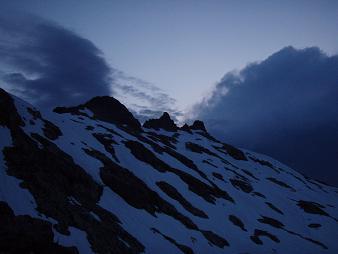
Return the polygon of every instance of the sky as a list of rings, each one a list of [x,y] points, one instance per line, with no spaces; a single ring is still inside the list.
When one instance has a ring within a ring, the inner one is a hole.
[[[217,1],[177,1],[173,0],[141,1],[37,0],[15,1],[0,0],[0,86],[42,108],[50,108],[63,105],[77,105],[97,95],[112,95],[121,101],[141,120],[161,115],[163,111],[169,112],[174,119],[180,121],[191,121],[197,118],[204,121],[208,130],[222,140],[241,147],[264,153],[282,161],[306,174],[338,186],[338,63],[338,1]]]
[[[80,1],[70,0],[28,0],[24,1],[0,0],[1,8],[32,13],[53,21],[93,42],[104,53],[104,57],[111,66],[120,70],[131,76],[139,78],[160,88],[174,98],[179,109],[185,111],[197,101],[202,99],[223,76],[228,71],[242,68],[248,63],[262,60],[284,47],[290,45],[299,48],[317,46],[329,54],[338,53],[338,1],[315,1],[310,0],[302,1],[188,1],[163,0],[153,1],[128,1],[84,0]]]

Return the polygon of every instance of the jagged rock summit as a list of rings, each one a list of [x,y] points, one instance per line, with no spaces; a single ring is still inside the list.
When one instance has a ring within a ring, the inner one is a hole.
[[[164,112],[160,118],[156,119],[150,119],[146,121],[143,125],[144,128],[159,130],[161,129],[172,132],[175,132],[180,129],[181,130],[191,133],[192,130],[199,130],[207,133],[207,131],[203,122],[199,120],[195,120],[193,124],[190,126],[186,124],[185,123],[182,127],[178,127],[167,112]]]
[[[178,130],[178,128],[174,121],[170,118],[170,115],[166,112],[165,111],[159,119],[150,119],[146,121],[145,122],[143,125],[144,128],[148,128],[157,130],[162,129],[166,130],[167,131],[174,132]]]
[[[199,120],[195,120],[193,124],[190,126],[188,127],[192,130],[199,130],[207,132],[206,128],[205,127],[204,122],[203,122]]]
[[[111,97],[97,97],[77,107],[57,108],[52,112],[43,114],[28,103],[0,89],[0,253],[66,253],[71,254],[105,253],[123,254],[145,253],[222,254],[259,253],[338,254],[338,189],[311,179],[267,156],[235,147],[224,143],[211,136],[200,121],[178,128],[166,113],[160,119],[150,120],[143,128],[126,107]]]
[[[74,107],[58,107],[54,109],[54,112],[62,114],[63,113],[71,113],[71,114],[87,116],[88,118],[88,112],[86,112],[86,109],[90,110],[92,119],[95,119],[110,123],[112,123],[120,125],[124,125],[135,130],[141,130],[141,125],[139,122],[126,107],[113,97],[107,96],[99,96],[95,97],[84,104]]]

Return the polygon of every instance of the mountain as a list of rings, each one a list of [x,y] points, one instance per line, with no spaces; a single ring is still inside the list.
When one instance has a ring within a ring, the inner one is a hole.
[[[187,254],[196,253],[305,253],[338,253],[338,189],[306,177],[270,157],[234,147],[219,141],[210,135],[201,121],[197,121],[192,125],[177,126],[166,112],[160,119],[149,120],[142,126],[126,107],[112,97],[97,97],[76,107],[58,107],[52,112],[42,112],[20,99],[0,89],[0,253],[181,253]]]

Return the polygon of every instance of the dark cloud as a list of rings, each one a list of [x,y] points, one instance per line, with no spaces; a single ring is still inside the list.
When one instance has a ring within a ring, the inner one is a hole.
[[[2,12],[0,16],[0,77],[2,81],[2,86],[8,89],[13,93],[27,100],[36,105],[48,108],[61,105],[77,105],[95,96],[102,95],[113,95],[127,105],[141,118],[156,117],[160,111],[167,111],[178,114],[173,108],[176,101],[157,87],[141,79],[130,76],[117,69],[110,67],[105,60],[101,51],[90,41],[70,30],[64,28],[59,25],[41,18],[21,13],[16,13],[10,17]]]
[[[291,47],[287,47],[259,63],[250,64],[238,73],[233,72],[226,74],[222,80],[217,84],[211,95],[193,108],[193,115],[206,121],[209,128],[217,135],[229,142],[270,155],[311,176],[338,185],[338,56],[327,56],[316,47],[297,50]]]
[[[1,68],[7,70],[2,72],[2,79],[11,90],[38,105],[48,106],[78,104],[95,95],[104,95],[111,94],[110,86],[112,79],[112,74],[114,70],[106,63],[101,53],[92,42],[83,38],[75,33],[49,21],[44,20],[40,18],[29,16],[16,16],[15,19],[2,16],[0,18],[0,56]]]

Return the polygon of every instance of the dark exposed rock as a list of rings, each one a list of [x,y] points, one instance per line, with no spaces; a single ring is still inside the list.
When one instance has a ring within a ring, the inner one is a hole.
[[[94,115],[92,118],[102,121],[116,124],[120,126],[124,126],[132,130],[137,131],[141,131],[141,125],[139,122],[126,107],[113,97],[107,96],[99,96],[95,97],[84,104],[74,107],[56,107],[53,111],[60,114],[67,113],[89,117],[86,113],[80,112],[86,108],[90,110]]]
[[[292,176],[305,185],[308,189],[312,190],[312,189],[305,180],[304,180],[293,173],[288,171],[286,171],[281,168],[278,169],[286,173],[287,174],[291,175]]]
[[[41,120],[42,117],[40,112],[30,107],[27,107],[27,111],[33,118],[33,120],[39,120],[37,119]]]
[[[211,181],[207,178],[206,174],[197,167],[192,160],[182,154],[177,152],[169,147],[162,147],[155,143],[148,140],[144,137],[138,134],[138,139],[152,146],[155,151],[161,154],[166,153],[174,158],[183,164],[187,167],[193,170],[199,174],[203,178],[213,187],[220,196],[232,202],[233,200],[226,192],[221,190]],[[132,147],[134,147],[134,152],[135,152],[134,156],[137,157],[136,154],[139,154],[141,160],[145,159],[142,154],[142,151],[144,151],[144,155],[147,155],[151,161],[151,166],[158,170],[156,167],[156,161],[160,165],[164,166],[163,161],[161,163],[158,159],[152,152],[144,147],[141,143],[129,141],[127,147],[133,151]],[[167,164],[166,169],[167,171],[174,172],[189,185],[189,189],[196,193],[203,193],[199,191],[200,187],[197,185],[199,185],[196,181],[197,179],[186,173],[177,169],[171,167]],[[210,188],[209,186],[199,181],[198,182],[204,185],[207,192]]]
[[[248,181],[244,181],[239,179],[230,179],[231,184],[237,189],[239,189],[244,192],[247,193],[249,193],[253,191],[253,187],[251,185]]]
[[[7,167],[8,174],[14,176],[22,181],[21,186],[27,189],[33,196],[37,204],[37,211],[45,215],[54,219],[59,224],[57,230],[61,229],[60,233],[66,233],[69,226],[75,227],[86,232],[88,240],[93,250],[98,253],[106,253],[113,248],[116,253],[136,253],[143,250],[143,246],[134,238],[121,228],[116,217],[112,214],[97,206],[100,197],[103,190],[82,168],[75,164],[71,157],[58,148],[55,144],[37,134],[32,134],[33,139],[28,136],[17,126],[11,125],[10,129],[13,142],[13,146],[4,148],[3,152]],[[91,210],[100,216],[102,223],[92,219]],[[81,206],[74,204],[69,197],[73,197]]]
[[[164,213],[174,218],[190,229],[197,229],[197,226],[188,218],[178,212],[175,207],[161,198],[156,192],[152,190],[140,179],[128,170],[120,166],[112,161],[102,153],[93,149],[85,149],[85,152],[89,155],[101,161],[105,166],[101,168],[100,175],[105,184],[124,199],[127,203],[136,208],[145,210],[154,216],[158,213]]]
[[[315,202],[300,200],[299,200],[297,204],[297,205],[307,213],[316,214],[325,216],[329,216],[329,214],[322,209],[326,207],[322,205]]]
[[[195,135],[196,134],[200,135],[206,138],[211,141],[218,143],[222,143],[219,141],[214,137],[207,132],[203,131],[195,131]]]
[[[87,130],[91,131],[95,129],[93,126],[88,125],[87,127],[86,125],[86,130]]]
[[[226,169],[228,171],[232,172],[235,176],[235,177],[244,181],[249,182],[248,178],[238,172],[238,170],[234,170],[234,169],[228,167],[224,167],[224,169]]]
[[[73,119],[69,119],[72,121],[76,123],[83,124],[83,122]]]
[[[224,179],[222,175],[216,172],[213,172],[212,175],[218,179],[224,181]]]
[[[185,172],[171,167],[163,161],[158,158],[148,149],[142,144],[138,142],[134,141],[125,142],[126,147],[130,149],[131,153],[139,160],[144,162],[152,166],[152,167],[160,172],[171,172],[179,176],[188,186],[191,191],[202,197],[207,201],[211,203],[215,203],[215,198],[222,198],[231,202],[235,201],[230,197],[228,193],[223,190],[219,189],[216,185],[210,186],[206,184],[189,174]]]
[[[247,159],[244,153],[245,152],[243,152],[239,149],[231,145],[224,143],[223,144],[223,148],[227,151],[230,156],[237,160],[242,160],[247,161]]]
[[[263,218],[258,219],[258,221],[264,224],[267,224],[273,227],[284,231],[292,235],[298,236],[299,237],[305,240],[315,244],[322,247],[323,249],[327,249],[327,246],[320,242],[311,238],[307,237],[304,236],[300,234],[284,228],[284,224],[277,220],[269,217],[263,216],[261,217]]]
[[[93,133],[92,135],[103,145],[106,151],[110,153],[117,163],[119,160],[116,155],[113,145],[113,144],[117,144],[117,142],[115,142],[112,135],[110,134]]]
[[[44,122],[44,127],[42,129],[45,136],[51,140],[56,140],[60,135],[61,137],[62,133],[60,129],[55,125],[49,121],[45,120],[43,120]]]
[[[215,168],[217,168],[217,166],[212,163],[211,162],[207,160],[203,160],[202,162],[211,166]]]
[[[5,126],[9,128],[16,126],[25,126],[24,122],[18,113],[16,108],[12,97],[4,90],[0,88],[0,125]]]
[[[27,112],[31,114],[34,120],[40,119],[39,120],[43,121],[44,125],[44,126],[42,129],[44,133],[45,136],[51,140],[56,140],[58,137],[62,135],[62,133],[60,129],[54,124],[47,120],[46,120],[42,117],[40,112],[32,108],[28,107],[27,110]]]
[[[207,178],[206,174],[202,171],[194,164],[192,160],[182,154],[177,152],[169,147],[162,147],[156,143],[151,141],[145,137],[141,135],[135,135],[139,140],[150,145],[152,147],[154,151],[160,154],[166,153],[174,158],[189,168],[195,171],[203,178],[212,186],[216,189],[219,190],[219,188],[211,181]],[[172,170],[179,173],[180,177],[182,177],[189,181],[189,174],[176,170],[178,169],[171,168],[171,171]],[[225,192],[221,195],[223,196],[229,200],[233,201]],[[134,151],[144,149],[140,146],[136,144],[133,144],[140,147]],[[151,151],[147,151],[145,152],[151,156]],[[191,191],[196,191],[199,189],[195,188],[197,189],[195,189]],[[169,166],[167,170],[170,170]],[[193,182],[195,181],[191,181],[189,182]]]
[[[204,218],[208,218],[208,216],[201,210],[195,207],[190,203],[171,185],[163,181],[155,183],[160,187],[160,189],[164,192],[170,197],[176,200],[188,211],[192,214],[196,216]]]
[[[259,192],[256,191],[252,193],[254,197],[255,196],[256,196],[266,199],[266,196]]]
[[[208,202],[213,203],[214,205],[216,197],[217,198],[222,198],[230,202],[235,203],[234,199],[229,195],[226,191],[219,188],[214,184],[211,186],[208,185],[193,177],[189,174],[181,171],[176,170],[172,171],[179,176],[188,186],[190,191],[194,192],[195,193],[200,196]]]
[[[165,151],[164,152],[164,147],[162,147],[162,146],[158,144],[156,138],[150,139],[148,137],[141,135],[134,135],[140,142],[150,145],[153,150],[157,153],[159,154],[163,154]],[[155,139],[156,141],[152,141]],[[170,147],[166,147],[169,148],[170,150]]]
[[[175,133],[171,136],[164,135],[155,133],[156,137],[165,145],[167,145],[172,148],[175,149],[176,149],[175,144],[179,143],[178,142],[177,138],[181,135],[179,133]]]
[[[278,228],[283,228],[284,226],[284,224],[277,220],[276,219],[265,216],[260,216],[263,218],[259,218],[258,221],[264,224],[267,224],[273,227]]]
[[[163,213],[168,215],[179,221],[189,229],[200,231],[209,241],[218,246],[224,247],[226,240],[210,231],[205,231],[200,229],[187,217],[178,212],[175,207],[160,197],[156,192],[152,190],[141,180],[128,170],[120,166],[112,161],[102,153],[93,149],[84,149],[87,154],[101,161],[105,165],[101,168],[100,175],[105,184],[124,199],[127,203],[136,208],[145,210],[154,216],[158,213]]]
[[[253,242],[259,245],[262,245],[263,243],[260,237],[264,236],[269,238],[273,241],[279,243],[280,241],[276,236],[268,232],[263,230],[255,229],[254,234],[250,238]]]
[[[141,125],[139,122],[126,107],[113,97],[105,96],[100,97],[95,97],[89,101],[84,104],[86,108],[93,112],[94,118],[103,121],[113,123],[120,125],[126,125],[131,128],[136,130],[140,130]]]
[[[202,154],[203,153],[207,154],[220,159],[220,160],[224,160],[220,156],[206,148],[198,144],[191,142],[186,142],[185,145],[186,149],[187,149],[193,152]]]
[[[220,152],[227,154],[237,160],[242,160],[247,161],[247,159],[244,153],[239,149],[231,145],[224,143],[223,142],[221,147],[215,146],[213,147],[216,149]]]
[[[285,229],[283,228],[284,231],[292,235],[298,236],[299,237],[304,240],[308,241],[323,248],[324,249],[328,249],[327,246],[319,241],[313,239],[308,237],[303,236],[300,234],[287,229]]]
[[[32,137],[42,145],[42,149],[37,147],[36,143],[22,132],[19,136],[14,136],[14,147],[6,147],[3,152],[10,172],[19,178],[28,181],[35,177],[34,183],[40,182],[41,185],[48,183],[52,190],[63,189],[62,193],[71,195],[81,200],[84,198],[81,194],[86,193],[87,197],[83,201],[85,202],[96,203],[100,196],[102,191],[99,185],[95,183],[89,175],[80,167],[74,163],[72,157],[62,151],[53,143],[37,134],[32,134]],[[32,153],[36,156],[31,156]],[[49,186],[43,186],[46,188]]]
[[[314,228],[319,228],[323,225],[316,223],[312,223],[307,225],[309,226],[307,227]]]
[[[288,168],[279,168],[271,162],[259,159],[252,154],[222,143],[208,133],[202,125],[191,128],[187,125],[174,132],[157,132],[153,130],[111,121],[114,126],[96,120],[100,118],[110,122],[108,115],[96,114],[84,104],[74,108],[59,108],[59,113],[66,112],[73,114],[63,116],[68,123],[82,128],[81,136],[69,131],[64,132],[65,137],[53,143],[62,133],[59,127],[43,118],[39,111],[22,103],[0,89],[0,125],[5,127],[0,134],[9,135],[9,142],[0,153],[4,163],[3,172],[20,183],[17,187],[25,189],[33,197],[38,217],[16,216],[4,202],[0,202],[0,253],[28,253],[32,254],[47,253],[79,253],[75,247],[64,247],[55,242],[57,232],[69,237],[72,227],[82,231],[93,253],[135,254],[155,250],[162,251],[162,247],[148,241],[140,242],[132,234],[139,234],[131,223],[143,220],[143,215],[149,218],[142,221],[145,234],[149,234],[149,229],[154,232],[154,240],[167,241],[183,253],[192,254],[202,244],[196,236],[202,234],[209,244],[203,252],[217,252],[217,247],[222,248],[230,244],[225,239],[233,230],[243,235],[233,246],[252,241],[258,244],[263,244],[262,237],[279,243],[279,233],[283,234],[282,243],[277,249],[277,244],[273,244],[272,252],[281,252],[290,238],[299,238],[300,245],[312,243],[326,249],[326,239],[322,235],[323,243],[311,237],[318,237],[322,232],[334,238],[334,225],[326,222],[331,218],[338,222],[328,213],[335,212],[334,197],[323,198],[319,196],[338,191],[313,180],[308,179]],[[122,210],[117,214],[104,208],[109,200],[106,194],[112,197],[111,202],[107,207],[113,207],[115,194],[119,196],[124,205],[129,206],[135,213],[135,219],[131,213],[126,222],[118,220]],[[229,229],[224,235],[218,235],[212,232],[214,217],[223,212],[229,216],[220,221],[223,226],[228,225]],[[257,212],[271,216],[252,217],[249,212],[243,221],[236,214],[244,214],[242,210],[247,208],[256,201]],[[236,193],[232,186],[250,195],[238,193],[238,206],[225,190]],[[165,234],[159,231],[155,225],[175,221],[173,230],[160,228]],[[288,216],[305,217],[296,225],[289,225]],[[283,209],[290,205],[290,210],[284,217],[278,206],[283,204]],[[322,225],[314,222],[319,215],[323,215],[323,228],[317,231]],[[257,163],[242,163],[229,158],[229,156],[237,160],[251,160]],[[284,192],[283,188],[292,189],[297,188],[298,193]],[[284,180],[265,166],[278,173],[289,177]],[[301,230],[302,234],[289,230],[288,226]],[[299,200],[311,196],[316,202]],[[259,188],[266,196],[253,190],[253,186]],[[107,192],[102,200],[101,193],[110,189],[115,193]],[[184,145],[196,154],[181,149]],[[20,116],[22,109],[27,109],[28,113]],[[330,249],[336,245],[329,238]],[[269,192],[270,187],[282,193]],[[251,227],[258,224],[265,230]],[[5,192],[5,200],[12,197]],[[266,173],[272,175],[265,181]],[[276,184],[282,188],[274,188],[272,183]],[[20,112],[16,109],[15,105],[20,105]],[[194,135],[185,134],[181,131],[187,131]],[[297,212],[297,206],[304,211]],[[30,125],[26,128],[21,128],[26,124]],[[69,152],[75,160],[64,151]],[[9,184],[5,183],[5,191]]]
[[[280,171],[273,166],[269,161],[259,159],[252,156],[249,156],[249,158],[253,161],[262,165],[262,166],[266,166],[272,169],[277,173],[280,173]]]
[[[125,145],[138,160],[145,162],[149,164],[155,169],[161,172],[171,171],[171,167],[166,163],[155,156],[155,154],[145,147],[142,143],[135,141],[129,141],[125,142]]]
[[[272,177],[270,177],[266,178],[266,179],[282,187],[289,189],[294,192],[297,191],[294,188],[284,182],[281,181],[277,179]]]
[[[204,172],[199,169],[194,162],[187,157],[167,147],[165,147],[164,150],[166,153],[173,157],[187,167],[197,172],[202,178],[207,179],[207,178]]]
[[[117,132],[110,128],[108,128],[100,124],[97,124],[98,127],[100,127],[105,130],[112,134],[121,137],[119,138],[123,138],[123,136]]]
[[[241,169],[245,174],[258,181],[259,181],[259,179],[253,175],[250,171],[243,169]]]
[[[186,122],[180,129],[180,130],[185,131],[191,134],[192,132],[189,126],[188,124],[187,126]]]
[[[165,129],[163,130],[174,132],[178,130],[178,128],[167,112],[164,112],[162,116],[158,119],[150,119],[146,121],[143,125],[143,127],[150,129],[156,129],[154,130]]]
[[[313,239],[308,237],[302,237],[303,239],[313,243],[317,245],[322,247],[324,249],[328,249],[328,247],[324,244],[319,241]]]
[[[74,247],[65,247],[54,242],[54,234],[52,230],[52,224],[46,221],[34,218],[27,215],[15,216],[11,208],[4,202],[0,200],[0,249],[0,253],[29,253],[42,254],[46,253],[57,254],[79,254],[78,250]]]
[[[265,202],[270,208],[280,214],[284,215],[284,213],[274,205],[273,204],[269,202]]]
[[[256,162],[264,166],[266,166],[272,168],[273,168],[273,166],[270,162],[263,160],[255,158],[256,157],[249,156],[249,158],[255,162]]]
[[[196,120],[195,120],[193,124],[190,126],[188,127],[192,130],[200,130],[206,132],[207,132],[207,131],[203,122],[204,121]]]
[[[230,246],[230,245],[227,240],[217,235],[211,231],[201,231],[204,236],[208,241],[217,246],[221,248],[224,248],[226,246]]]
[[[305,176],[305,177],[309,183],[310,183],[316,186],[317,188],[326,193],[328,193],[321,185],[318,181],[315,180]]]
[[[175,144],[177,143],[177,139],[175,137],[163,135],[161,134],[157,134],[154,132],[147,132],[148,135],[147,136],[152,139],[152,140],[156,142],[160,142],[165,145],[173,149],[176,149]]]
[[[236,226],[240,228],[244,231],[248,231],[245,228],[244,224],[239,218],[234,215],[229,215],[229,221],[230,221]]]
[[[166,146],[162,147],[156,143],[151,141],[145,137],[141,135],[137,135],[139,136],[136,136],[139,140],[150,145],[154,151],[160,154],[166,153],[187,167],[195,171],[202,177],[207,180],[208,180],[205,174],[200,170],[198,168],[192,160],[180,153],[179,153],[170,147]]]
[[[192,254],[194,253],[192,249],[185,245],[180,244],[178,243],[172,238],[162,233],[158,230],[155,228],[151,228],[151,229],[153,232],[161,235],[167,240],[171,243],[173,244],[185,254]]]

